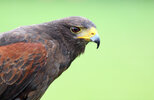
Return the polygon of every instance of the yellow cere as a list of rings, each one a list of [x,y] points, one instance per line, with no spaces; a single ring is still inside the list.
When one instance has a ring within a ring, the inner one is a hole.
[[[96,28],[92,27],[92,28],[85,30],[84,30],[80,33],[78,34],[77,38],[82,39],[86,39],[84,40],[90,41],[90,38],[96,35],[97,33],[97,32]]]

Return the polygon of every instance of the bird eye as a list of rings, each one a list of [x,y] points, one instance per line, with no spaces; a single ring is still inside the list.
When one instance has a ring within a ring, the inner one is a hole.
[[[81,31],[82,30],[78,27],[71,27],[70,29],[73,33],[77,33]]]

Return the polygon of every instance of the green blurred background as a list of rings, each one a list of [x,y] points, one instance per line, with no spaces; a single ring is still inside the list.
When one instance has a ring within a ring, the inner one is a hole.
[[[69,69],[62,74],[59,78],[55,80],[44,95],[41,100],[154,100],[154,4],[153,0],[0,0],[0,32],[8,31],[20,26],[35,24],[46,22],[65,17],[72,16],[83,16],[88,18],[93,21],[96,25],[101,39],[101,46],[97,51],[95,43],[88,44],[85,54],[77,58],[72,64]]]

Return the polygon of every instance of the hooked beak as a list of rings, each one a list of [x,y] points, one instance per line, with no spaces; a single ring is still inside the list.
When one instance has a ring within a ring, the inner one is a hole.
[[[90,38],[91,41],[96,43],[97,45],[97,50],[99,47],[100,43],[100,39],[97,33],[96,35]]]
[[[100,39],[98,34],[96,28],[93,27],[89,29],[84,31],[80,34],[79,33],[77,38],[87,40],[85,41],[91,42],[95,42],[97,45],[97,50],[99,47],[100,43]]]

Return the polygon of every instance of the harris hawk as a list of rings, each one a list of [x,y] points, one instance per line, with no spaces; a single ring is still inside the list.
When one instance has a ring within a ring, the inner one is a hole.
[[[86,46],[89,42],[93,42],[97,43],[97,49],[100,43],[100,39],[97,33],[96,27],[91,21],[86,18],[82,17],[75,16],[73,17],[69,17],[41,24],[20,27],[11,31],[2,33],[0,36],[0,100],[39,100],[45,92],[49,85],[64,71],[68,68],[73,60],[78,56],[84,52]]]

